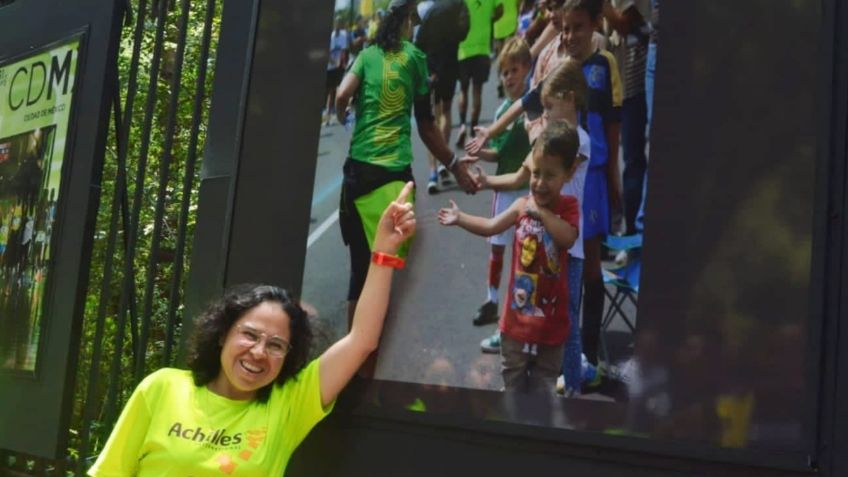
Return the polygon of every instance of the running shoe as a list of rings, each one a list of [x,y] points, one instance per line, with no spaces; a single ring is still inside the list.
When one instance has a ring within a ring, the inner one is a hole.
[[[478,309],[477,314],[473,320],[473,324],[476,326],[480,326],[498,322],[498,305],[490,301],[487,301]]]
[[[499,332],[495,332],[494,334],[486,338],[481,341],[481,350],[483,353],[498,354],[500,351],[501,338]]]
[[[433,172],[430,176],[428,181],[427,190],[430,195],[437,193],[439,191],[438,186],[438,176],[436,172]]]
[[[450,171],[443,165],[439,165],[437,170],[438,174],[439,182],[442,184],[446,184],[452,182],[452,177]]]

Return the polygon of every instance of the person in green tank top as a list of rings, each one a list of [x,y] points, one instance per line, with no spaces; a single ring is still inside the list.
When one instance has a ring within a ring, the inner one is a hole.
[[[505,44],[512,36],[516,34],[518,23],[518,13],[520,0],[498,0],[503,9],[501,17],[493,24],[494,52],[494,56],[499,57],[502,49]],[[505,96],[504,86],[499,77],[498,90],[498,98],[503,99]]]
[[[482,105],[482,85],[488,81],[490,67],[491,43],[493,23],[499,19],[503,12],[502,0],[464,0],[469,12],[470,24],[467,36],[459,45],[458,51],[460,91],[459,106],[459,120],[460,126],[457,144],[459,148],[464,147],[467,132],[466,123],[469,84],[472,86],[471,134],[474,135],[474,128],[478,123]]]
[[[343,239],[350,251],[351,269],[348,293],[348,318],[352,317],[363,285],[373,244],[374,231],[381,212],[407,181],[412,181],[411,117],[414,110],[418,133],[427,148],[455,177],[458,183],[466,192],[475,193],[478,187],[476,181],[468,171],[468,165],[457,160],[434,121],[429,94],[429,75],[425,55],[409,41],[417,14],[414,0],[392,0],[380,26],[373,44],[361,52],[337,91],[336,109],[340,122],[346,122],[352,98],[356,120],[348,158],[345,163],[339,213]],[[398,252],[402,257],[406,254],[406,246]]]

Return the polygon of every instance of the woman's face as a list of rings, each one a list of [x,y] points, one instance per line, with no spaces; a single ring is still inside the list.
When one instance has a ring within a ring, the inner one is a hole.
[[[225,337],[222,344],[220,373],[210,386],[213,391],[232,399],[253,399],[257,390],[273,382],[278,376],[289,348],[290,338],[290,318],[278,302],[264,302],[251,309],[235,322]]]

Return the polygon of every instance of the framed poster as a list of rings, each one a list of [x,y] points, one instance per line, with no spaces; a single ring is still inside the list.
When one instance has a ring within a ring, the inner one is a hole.
[[[439,227],[436,214],[452,200],[476,215],[490,214],[491,196],[467,196],[454,186],[424,193],[430,175],[424,147],[416,146],[412,173],[420,185],[415,207],[420,221],[406,270],[398,274],[373,380],[360,380],[351,389],[348,412],[376,422],[368,439],[401,422],[386,434],[400,442],[420,425],[460,440],[474,433],[503,435],[501,450],[520,441],[529,449],[543,441],[805,471],[814,465],[819,376],[817,330],[822,316],[820,275],[824,265],[822,178],[817,171],[829,156],[816,140],[827,110],[814,107],[828,99],[813,52],[826,40],[819,2],[780,2],[771,3],[766,22],[752,22],[720,2],[663,2],[654,104],[638,305],[628,301],[621,309],[635,324],[633,331],[617,316],[603,332],[615,385],[576,395],[503,392],[499,355],[483,351],[481,341],[494,335],[497,325],[474,326],[472,319],[485,294],[489,244],[460,231]],[[317,313],[318,351],[347,332],[347,277],[350,261],[338,224],[341,177],[354,132],[318,114],[326,102],[326,56],[304,54],[326,46],[331,18],[323,16],[324,25],[259,22],[245,110],[244,131],[237,148],[218,147],[216,167],[231,149],[240,151],[235,199],[228,195],[235,172],[208,174],[209,199],[234,206],[200,209],[219,212],[219,221],[199,224],[197,243],[209,244],[194,263],[217,263],[224,243],[228,254],[221,272],[227,283],[266,281],[296,288]],[[283,55],[267,45],[300,44],[312,46]],[[617,286],[609,285],[604,311],[612,310]],[[194,284],[199,290],[211,274],[194,270]],[[775,25],[794,25],[793,34],[773,36]],[[337,449],[343,463],[359,449]],[[233,80],[229,92],[247,91],[243,83]],[[754,3],[741,2],[742,11],[754,12]],[[734,34],[714,36],[717,26]],[[262,13],[276,19],[273,8]],[[270,202],[268,191],[280,191]],[[374,460],[363,466],[373,472]]]
[[[38,364],[44,326],[47,285],[51,275],[52,239],[55,228],[56,211],[63,180],[63,166],[68,155],[70,121],[80,54],[81,36],[77,35],[34,52],[0,62],[0,331],[0,370],[34,372]]]

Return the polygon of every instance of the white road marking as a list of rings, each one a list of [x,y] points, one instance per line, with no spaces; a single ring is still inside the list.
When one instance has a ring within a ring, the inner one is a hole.
[[[324,222],[309,235],[307,243],[307,249],[309,249],[334,223],[338,221],[339,217],[339,209],[336,209]]]

